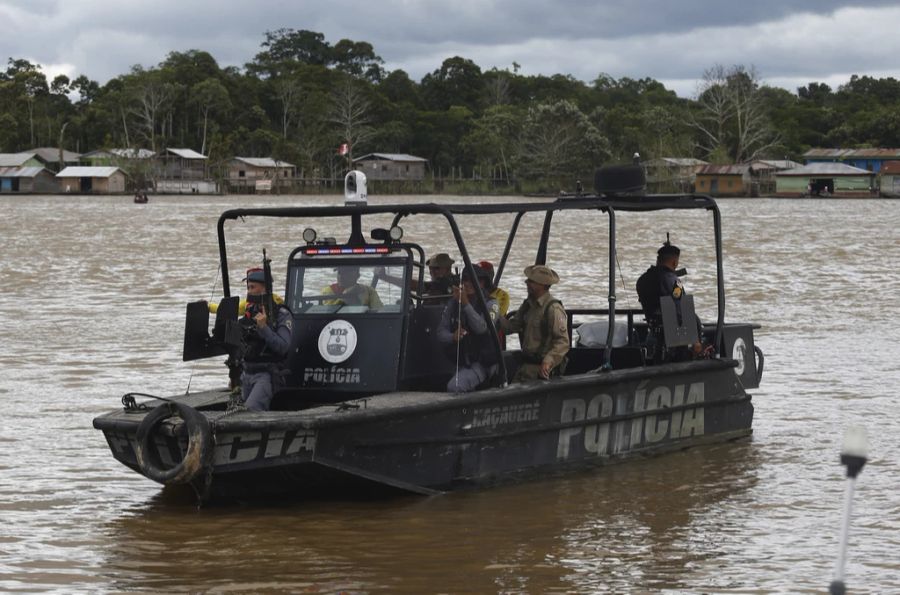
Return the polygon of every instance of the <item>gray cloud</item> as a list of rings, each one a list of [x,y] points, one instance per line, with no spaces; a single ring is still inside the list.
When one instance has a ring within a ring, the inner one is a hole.
[[[814,80],[841,83],[851,74],[896,75],[893,58],[900,47],[890,25],[900,21],[900,11],[895,2],[818,0],[737,2],[732,1],[668,0],[599,1],[473,0],[402,0],[325,2],[266,0],[252,4],[226,0],[158,0],[154,2],[98,0],[0,0],[0,21],[8,24],[0,42],[0,57],[26,58],[42,64],[49,75],[61,72],[73,77],[83,73],[101,82],[128,71],[132,65],[154,66],[170,51],[207,50],[223,65],[243,66],[259,51],[265,31],[283,27],[321,31],[332,44],[343,37],[371,42],[390,69],[403,68],[416,80],[439,67],[443,60],[456,54],[471,59],[483,68],[510,68],[516,61],[526,74],[570,74],[587,82],[603,71],[615,77],[654,78],[689,96],[704,69],[716,63],[755,65],[767,81],[790,88]]]

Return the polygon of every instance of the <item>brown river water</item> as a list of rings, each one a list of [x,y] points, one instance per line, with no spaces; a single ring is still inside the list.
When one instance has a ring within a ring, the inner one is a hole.
[[[240,206],[340,204],[338,197],[152,197],[148,205],[133,205],[130,197],[0,197],[0,312],[0,576],[0,592],[603,593],[825,593],[834,571],[845,483],[838,457],[845,427],[862,423],[869,433],[870,460],[857,481],[845,582],[852,593],[900,593],[900,467],[898,457],[900,364],[899,201],[722,200],[728,320],[760,323],[755,340],[767,356],[762,386],[754,391],[753,438],[605,467],[594,472],[427,498],[418,496],[376,501],[309,501],[225,505],[198,509],[188,493],[166,490],[115,462],[91,418],[115,407],[126,391],[173,394],[225,385],[227,372],[220,359],[181,362],[184,303],[221,295],[215,225],[221,211]],[[633,286],[669,230],[690,273],[685,281],[704,320],[713,319],[715,302],[711,215],[681,212],[667,215],[619,214],[619,305],[637,307]],[[554,292],[569,307],[606,304],[606,217],[562,217],[547,260],[563,277]],[[282,284],[287,252],[299,242],[299,228],[250,220],[229,225],[232,288],[266,247]],[[498,261],[510,220],[467,218],[460,222],[473,256]],[[526,217],[503,283],[518,304],[524,295],[521,268],[532,259],[540,221]],[[448,249],[446,228],[433,219],[404,219],[406,238],[421,243],[429,253]],[[440,199],[373,196],[371,204]],[[323,236],[346,234],[322,221],[312,223]],[[476,197],[449,201],[495,201]]]

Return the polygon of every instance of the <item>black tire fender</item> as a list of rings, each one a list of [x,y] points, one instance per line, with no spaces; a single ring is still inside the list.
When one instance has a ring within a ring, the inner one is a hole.
[[[137,448],[136,453],[137,462],[142,473],[149,478],[163,484],[184,484],[192,481],[211,464],[212,446],[212,434],[210,424],[206,417],[193,408],[185,404],[176,402],[167,402],[156,407],[145,416],[138,427],[136,435]],[[188,438],[187,450],[182,460],[171,468],[164,467],[158,455],[156,446],[152,440],[156,429],[163,421],[175,416],[181,417],[185,424]]]

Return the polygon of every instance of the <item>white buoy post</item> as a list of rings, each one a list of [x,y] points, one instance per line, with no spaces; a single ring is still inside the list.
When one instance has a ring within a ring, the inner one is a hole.
[[[838,556],[835,571],[835,575],[829,589],[830,595],[845,595],[844,570],[847,554],[847,548],[852,505],[856,478],[867,461],[867,435],[865,429],[860,426],[850,426],[845,432],[840,461],[846,468],[847,481],[845,489],[844,506]]]

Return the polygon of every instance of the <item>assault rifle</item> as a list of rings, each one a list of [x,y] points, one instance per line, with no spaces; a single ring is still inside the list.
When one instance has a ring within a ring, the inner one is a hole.
[[[271,271],[271,260],[267,258],[265,248],[263,248],[263,268],[265,283],[265,294],[263,304],[265,311],[268,326],[272,328],[276,327],[276,314],[273,290],[273,281]]]

